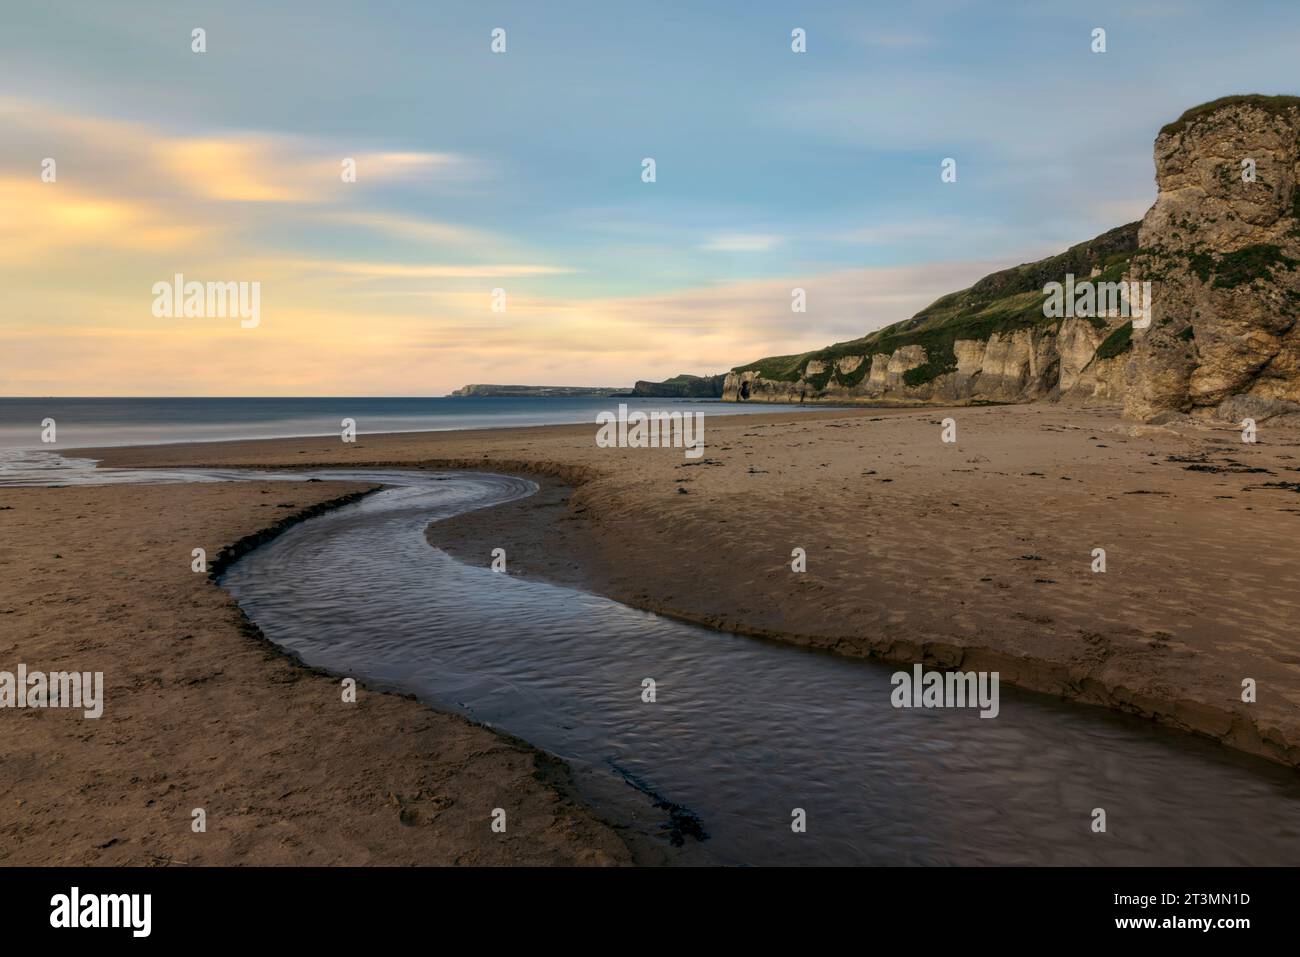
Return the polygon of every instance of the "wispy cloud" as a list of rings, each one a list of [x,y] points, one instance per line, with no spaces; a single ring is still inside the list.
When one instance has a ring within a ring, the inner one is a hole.
[[[716,236],[701,244],[701,248],[709,251],[724,252],[766,252],[772,250],[781,243],[781,237],[770,234],[753,234],[735,233]]]
[[[367,230],[413,242],[452,245],[461,247],[468,246],[487,247],[500,242],[488,232],[470,227],[395,213],[347,209],[343,210],[328,210],[321,213],[321,218],[330,222]]]
[[[240,139],[183,139],[170,142],[161,151],[165,164],[173,176],[200,194],[213,199],[252,202],[305,202],[317,194],[316,184],[303,180],[301,172],[285,162],[273,145],[259,138]]]
[[[400,263],[342,261],[320,260],[295,262],[291,264],[301,269],[329,273],[400,279],[495,279],[517,277],[560,275],[577,271],[568,267],[537,264],[461,264],[415,265]]]
[[[187,247],[211,232],[200,223],[178,221],[166,207],[149,200],[107,195],[68,183],[44,183],[30,173],[26,178],[0,174],[0,271],[47,261],[52,255],[73,255],[79,250],[106,249],[132,252],[174,250]]]

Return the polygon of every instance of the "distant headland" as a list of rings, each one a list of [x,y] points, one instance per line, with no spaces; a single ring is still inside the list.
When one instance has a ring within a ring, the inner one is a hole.
[[[718,398],[722,397],[725,374],[702,376],[680,374],[660,382],[638,380],[633,387],[593,387],[525,385],[470,384],[448,394],[453,397],[564,397],[587,396],[673,398]]]
[[[593,387],[475,384],[470,384],[448,394],[452,397],[562,397],[585,396],[617,396],[630,394],[628,387]]]

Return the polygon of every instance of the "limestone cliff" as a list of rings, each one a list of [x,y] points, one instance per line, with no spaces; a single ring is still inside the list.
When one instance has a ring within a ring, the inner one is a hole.
[[[1132,276],[1153,281],[1155,310],[1150,330],[1134,335],[1132,356],[1126,367],[1125,412],[1143,419],[1164,410],[1189,411],[1208,410],[1239,394],[1266,400],[1300,400],[1300,233],[1300,195],[1295,188],[1300,165],[1300,97],[1231,97],[1196,108],[1162,130],[1154,143],[1158,198],[1142,221],[1138,239],[1142,250],[1129,264]]]
[[[1141,222],[1120,227],[1051,258],[991,274],[966,290],[945,296],[912,318],[858,339],[800,355],[769,358],[735,368],[726,378],[723,398],[738,401],[926,402],[930,403],[1021,402],[1045,398],[1122,405],[1127,415],[1143,419],[1170,412],[1197,412],[1235,418],[1246,408],[1259,417],[1300,411],[1300,190],[1300,97],[1229,97],[1192,109],[1160,131],[1155,146],[1157,200]],[[1048,308],[1047,283],[1066,283],[1068,275],[1097,289],[1150,282],[1149,314],[1134,321],[1113,302],[1063,314]]]
[[[1091,363],[1115,324],[1109,317],[1048,319],[1044,314],[1044,285],[1069,275],[1113,284],[1122,278],[1137,247],[1137,222],[1115,229],[1053,257],[991,274],[967,289],[943,297],[912,318],[860,338],[806,354],[765,359],[732,370],[724,385],[724,399],[779,401],[881,401],[949,403],[1026,401],[1054,395],[1062,385],[1073,388],[1087,369],[1098,398],[1115,401]]]

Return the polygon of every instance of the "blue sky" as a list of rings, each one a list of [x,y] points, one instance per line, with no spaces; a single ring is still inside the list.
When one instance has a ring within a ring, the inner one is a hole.
[[[1300,4],[1179,2],[655,3],[176,2],[6,3],[0,37],[0,95],[18,117],[0,162],[6,174],[26,169],[60,145],[60,183],[93,185],[101,196],[149,195],[187,221],[221,221],[222,252],[268,261],[480,267],[434,288],[407,277],[367,286],[331,323],[355,322],[358,333],[382,320],[394,353],[375,355],[369,376],[333,375],[324,351],[302,383],[383,393],[419,313],[366,314],[367,300],[427,298],[431,327],[411,348],[447,342],[447,388],[529,372],[578,384],[725,368],[773,351],[789,352],[863,334],[992,269],[1044,255],[1140,216],[1154,197],[1151,145],[1158,128],[1192,105],[1234,92],[1299,93]],[[158,199],[156,182],[121,172],[136,162],[129,151],[105,152],[129,130],[162,143],[255,143],[267,163],[361,155],[420,157],[427,175],[366,176],[344,216],[324,215],[319,195],[262,203],[241,194],[238,210]],[[525,351],[490,361],[464,345],[476,318],[441,293],[465,295],[500,284],[522,305],[509,319],[488,318],[501,350],[527,325]],[[805,317],[754,306],[768,291],[820,285]],[[64,242],[68,266],[103,263],[103,293],[127,293],[103,254]],[[35,296],[50,277],[25,262],[16,282]],[[632,339],[685,334],[679,348],[635,348]],[[68,388],[69,370],[29,379],[29,388]],[[177,263],[142,252],[134,266],[163,275]],[[58,319],[73,358],[81,328],[71,313]],[[188,36],[195,25],[207,30],[208,53],[192,54]],[[958,160],[957,183],[940,183],[942,158]],[[790,30],[806,29],[808,53],[791,53]],[[657,160],[657,183],[641,183],[641,158]],[[1090,51],[1092,28],[1107,29],[1107,53]],[[494,27],[507,30],[507,53],[488,50]],[[602,309],[618,335],[602,352]],[[311,295],[285,280],[283,290],[306,308]],[[492,274],[500,264],[529,264],[524,272]],[[211,250],[190,260],[217,269]],[[549,344],[537,330],[562,329]],[[677,317],[661,328],[655,310]]]

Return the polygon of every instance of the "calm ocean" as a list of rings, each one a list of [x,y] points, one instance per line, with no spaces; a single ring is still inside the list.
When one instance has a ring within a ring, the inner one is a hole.
[[[38,449],[50,451],[84,447],[338,434],[342,418],[355,419],[358,433],[446,430],[594,422],[598,413],[626,403],[630,410],[704,411],[706,415],[781,411],[799,406],[753,405],[701,400],[637,399],[606,397],[508,398],[474,397],[380,398],[0,398],[0,449]],[[56,445],[42,445],[42,422],[49,417],[56,421]]]

